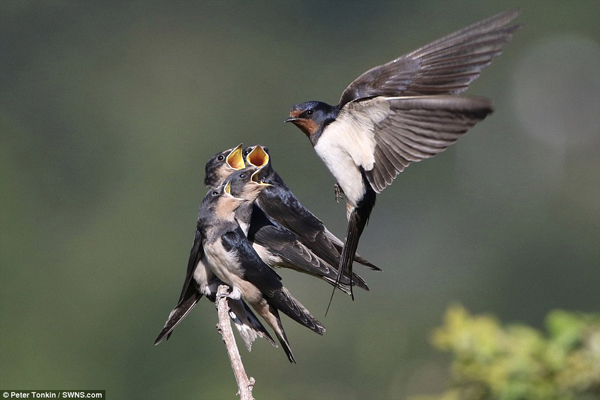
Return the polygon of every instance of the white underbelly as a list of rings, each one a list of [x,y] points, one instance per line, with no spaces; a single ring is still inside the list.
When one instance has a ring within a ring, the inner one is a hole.
[[[219,239],[214,243],[208,244],[204,246],[206,260],[207,260],[210,267],[216,276],[222,281],[230,285],[233,285],[237,278],[242,272],[237,269],[238,263],[237,258],[233,252],[227,252],[223,247]]]
[[[358,167],[351,156],[343,147],[336,143],[329,137],[322,135],[314,149],[325,164],[336,180],[338,184],[342,189],[347,200],[355,208],[357,203],[361,200],[365,192],[362,176]]]
[[[374,125],[386,118],[389,113],[389,102],[385,98],[377,97],[370,100],[349,103],[344,106],[335,120],[326,127],[317,142],[314,148],[334,176],[343,191],[350,206],[356,207],[358,202],[363,198],[366,189],[359,167],[368,172],[373,169],[375,161],[374,155],[376,144],[374,133]]]
[[[222,245],[221,241],[217,240],[215,243],[211,243],[204,246],[205,255],[209,265],[216,276],[223,282],[240,291],[244,299],[251,303],[258,301],[262,296],[256,287],[249,282],[243,279],[243,272],[240,268],[240,264],[234,252],[227,252]]]
[[[198,285],[200,293],[206,296],[210,296],[217,289],[214,287],[215,279],[215,275],[212,270],[208,265],[208,261],[205,256],[204,256],[197,264],[193,274],[194,279]]]

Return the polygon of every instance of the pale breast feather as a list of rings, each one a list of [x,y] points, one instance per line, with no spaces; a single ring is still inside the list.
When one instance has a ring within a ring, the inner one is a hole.
[[[382,97],[377,97],[372,99],[348,103],[345,107],[343,107],[335,121],[326,128],[328,136],[335,138],[336,142],[351,156],[355,164],[362,167],[366,170],[372,169],[374,161],[373,153],[376,143],[374,135],[374,131],[376,124],[385,119],[389,115],[390,106],[387,100]]]
[[[214,274],[208,265],[208,262],[205,255],[197,264],[194,270],[193,277],[195,281],[199,286],[199,290],[202,294],[207,296],[212,294],[209,285],[210,281],[214,279]]]
[[[204,248],[208,264],[214,273],[220,280],[234,288],[238,289],[241,293],[244,299],[251,303],[258,301],[262,296],[259,290],[252,284],[243,278],[244,272],[241,268],[241,264],[235,251],[227,251],[220,240],[216,240],[215,242],[205,243]]]
[[[314,149],[327,167],[343,190],[346,197],[347,201],[355,206],[362,196],[365,190],[360,172],[357,166],[348,152],[339,142],[335,140],[333,135],[323,134]]]
[[[234,252],[230,252],[225,249],[220,241],[218,240],[211,243],[206,243],[204,247],[206,259],[212,270],[218,278],[229,285],[233,285],[237,278],[243,275],[242,271],[239,271],[239,262]]]
[[[362,167],[366,172],[372,170],[375,162],[374,151],[376,144],[374,133],[375,126],[387,117],[390,109],[388,101],[383,96],[367,100],[349,103],[343,107],[335,121],[328,125],[315,146],[315,150],[334,176],[344,192],[348,201],[354,206],[363,197],[365,189],[359,167]]]

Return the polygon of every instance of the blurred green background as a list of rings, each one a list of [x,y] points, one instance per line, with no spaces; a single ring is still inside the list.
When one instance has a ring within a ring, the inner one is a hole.
[[[440,324],[447,305],[457,300],[473,312],[491,312],[504,321],[515,321],[539,327],[551,309],[597,311],[600,303],[600,9],[599,1],[396,1],[392,2],[102,1],[1,1],[0,6],[0,182],[1,188],[0,389],[105,389],[109,399],[170,399],[235,398],[236,388],[224,347],[215,329],[216,312],[205,298],[165,344],[151,346],[179,295],[193,236],[197,207],[206,190],[202,184],[204,164],[213,153],[236,145],[262,143],[270,148],[275,167],[305,205],[342,238],[345,230],[345,206],[333,201],[333,179],[298,128],[282,124],[293,104],[311,99],[335,103],[345,86],[362,72],[481,19],[516,6],[524,7],[518,21],[526,25],[467,93],[493,98],[496,111],[451,149],[433,159],[410,167],[381,195],[358,249],[385,272],[364,272],[372,291],[358,292],[356,302],[338,293],[328,317],[323,317],[331,289],[327,284],[283,270],[284,283],[328,328],[323,338],[285,318],[284,322],[298,365],[289,365],[282,350],[257,341],[251,354],[240,348],[248,373],[258,381],[253,394],[259,399],[399,399],[442,392],[448,380],[449,355],[438,354],[427,341],[432,330]]]

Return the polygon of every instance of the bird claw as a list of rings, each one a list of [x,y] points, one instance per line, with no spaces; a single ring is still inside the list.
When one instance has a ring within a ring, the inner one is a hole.
[[[339,202],[339,200],[344,198],[345,195],[342,189],[339,184],[335,183],[334,186],[334,192],[335,200],[338,204]]]
[[[241,292],[237,287],[233,287],[233,288],[229,287],[230,291],[225,293],[220,293],[222,292],[217,291],[215,296],[216,300],[217,301],[223,298],[231,299],[236,301],[241,299]]]
[[[231,291],[227,294],[224,296],[227,297],[228,299],[235,300],[240,300],[241,298],[241,292],[237,287],[233,287]]]
[[[207,285],[202,285],[200,288],[200,292],[208,298],[215,298],[216,295],[218,291],[219,282],[214,281]]]

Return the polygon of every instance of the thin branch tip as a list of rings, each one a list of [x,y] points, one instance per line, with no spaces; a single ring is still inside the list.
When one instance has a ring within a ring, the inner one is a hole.
[[[230,288],[226,285],[219,285],[217,293],[216,304],[218,312],[218,318],[217,331],[219,332],[226,347],[238,388],[238,393],[241,400],[253,400],[252,391],[255,384],[255,379],[247,376],[236,342],[230,322],[230,310],[227,300],[227,296]]]

